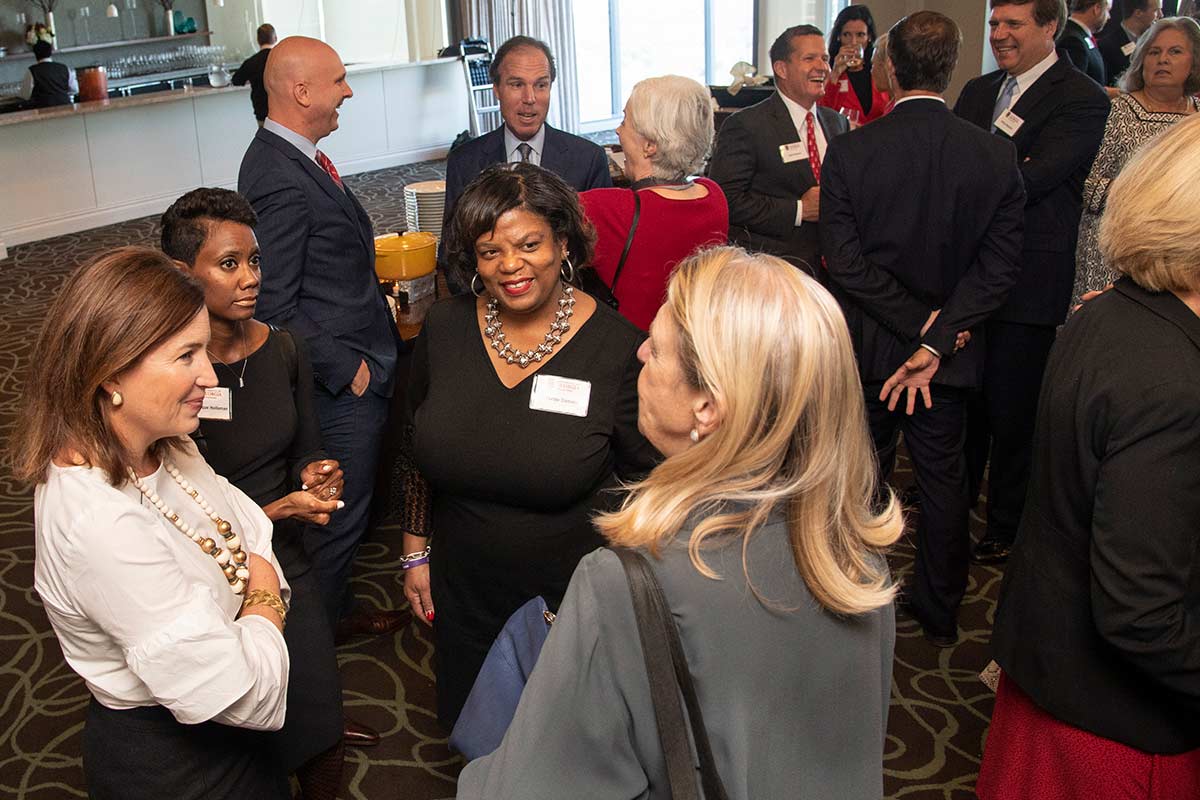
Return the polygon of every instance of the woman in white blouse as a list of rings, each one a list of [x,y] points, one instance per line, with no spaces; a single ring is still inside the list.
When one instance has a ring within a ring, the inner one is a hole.
[[[15,476],[35,485],[36,552],[35,585],[68,662],[92,692],[83,739],[84,769],[91,798],[289,798],[286,776],[262,751],[259,731],[279,729],[284,720],[289,658],[282,634],[289,590],[271,550],[271,524],[259,507],[209,468],[186,435],[196,427],[207,390],[218,384],[205,351],[210,329],[202,289],[156,250],[129,247],[111,252],[82,267],[64,284],[39,335],[25,389],[25,411],[11,448]]]

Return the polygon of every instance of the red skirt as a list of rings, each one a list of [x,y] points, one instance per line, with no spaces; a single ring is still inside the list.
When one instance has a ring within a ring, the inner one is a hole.
[[[981,800],[1183,800],[1200,797],[1200,749],[1176,755],[1150,754],[1069,725],[1040,709],[1014,682],[1001,675],[976,791]]]

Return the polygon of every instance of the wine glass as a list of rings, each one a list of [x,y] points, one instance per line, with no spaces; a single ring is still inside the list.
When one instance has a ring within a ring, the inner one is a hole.
[[[843,106],[838,109],[839,113],[848,118],[851,131],[861,127],[862,118],[861,110],[857,108]]]

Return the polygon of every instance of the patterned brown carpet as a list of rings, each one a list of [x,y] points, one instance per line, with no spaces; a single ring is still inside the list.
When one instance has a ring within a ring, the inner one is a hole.
[[[34,557],[31,496],[0,473],[0,706],[0,800],[55,800],[85,796],[80,759],[81,731],[87,691],[65,662],[32,587]],[[913,621],[899,621],[892,703],[884,766],[886,792],[889,798],[964,800],[972,797],[993,697],[976,676],[988,660],[988,643],[1000,571],[976,566],[961,615],[962,638],[956,647],[940,651],[925,642]],[[375,800],[429,800],[453,797],[456,776],[463,763],[447,747],[433,717],[432,647],[423,627],[414,623],[393,637],[355,640],[339,649],[347,709],[357,718],[385,734],[378,748],[349,750],[342,797]],[[98,251],[124,244],[157,244],[156,218],[147,218],[13,248],[7,261],[0,262],[0,437],[5,438],[18,423],[15,407],[36,328],[63,277]],[[346,178],[370,213],[378,231],[404,229],[402,185],[441,176],[441,163],[424,163]],[[362,601],[384,608],[401,606],[398,530],[384,526],[362,548],[354,582]],[[893,556],[893,568],[901,578],[911,565],[911,542],[904,541]],[[911,478],[903,462],[896,483],[907,484]]]

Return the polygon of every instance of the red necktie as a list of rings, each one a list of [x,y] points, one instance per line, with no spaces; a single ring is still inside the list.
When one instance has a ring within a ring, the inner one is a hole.
[[[810,166],[815,180],[819,184],[821,164],[814,127],[816,123],[814,113],[810,110],[807,115],[806,134]]]
[[[321,151],[317,149],[316,156],[316,162],[331,178],[338,187],[344,191],[344,185],[338,173],[331,160]]]

